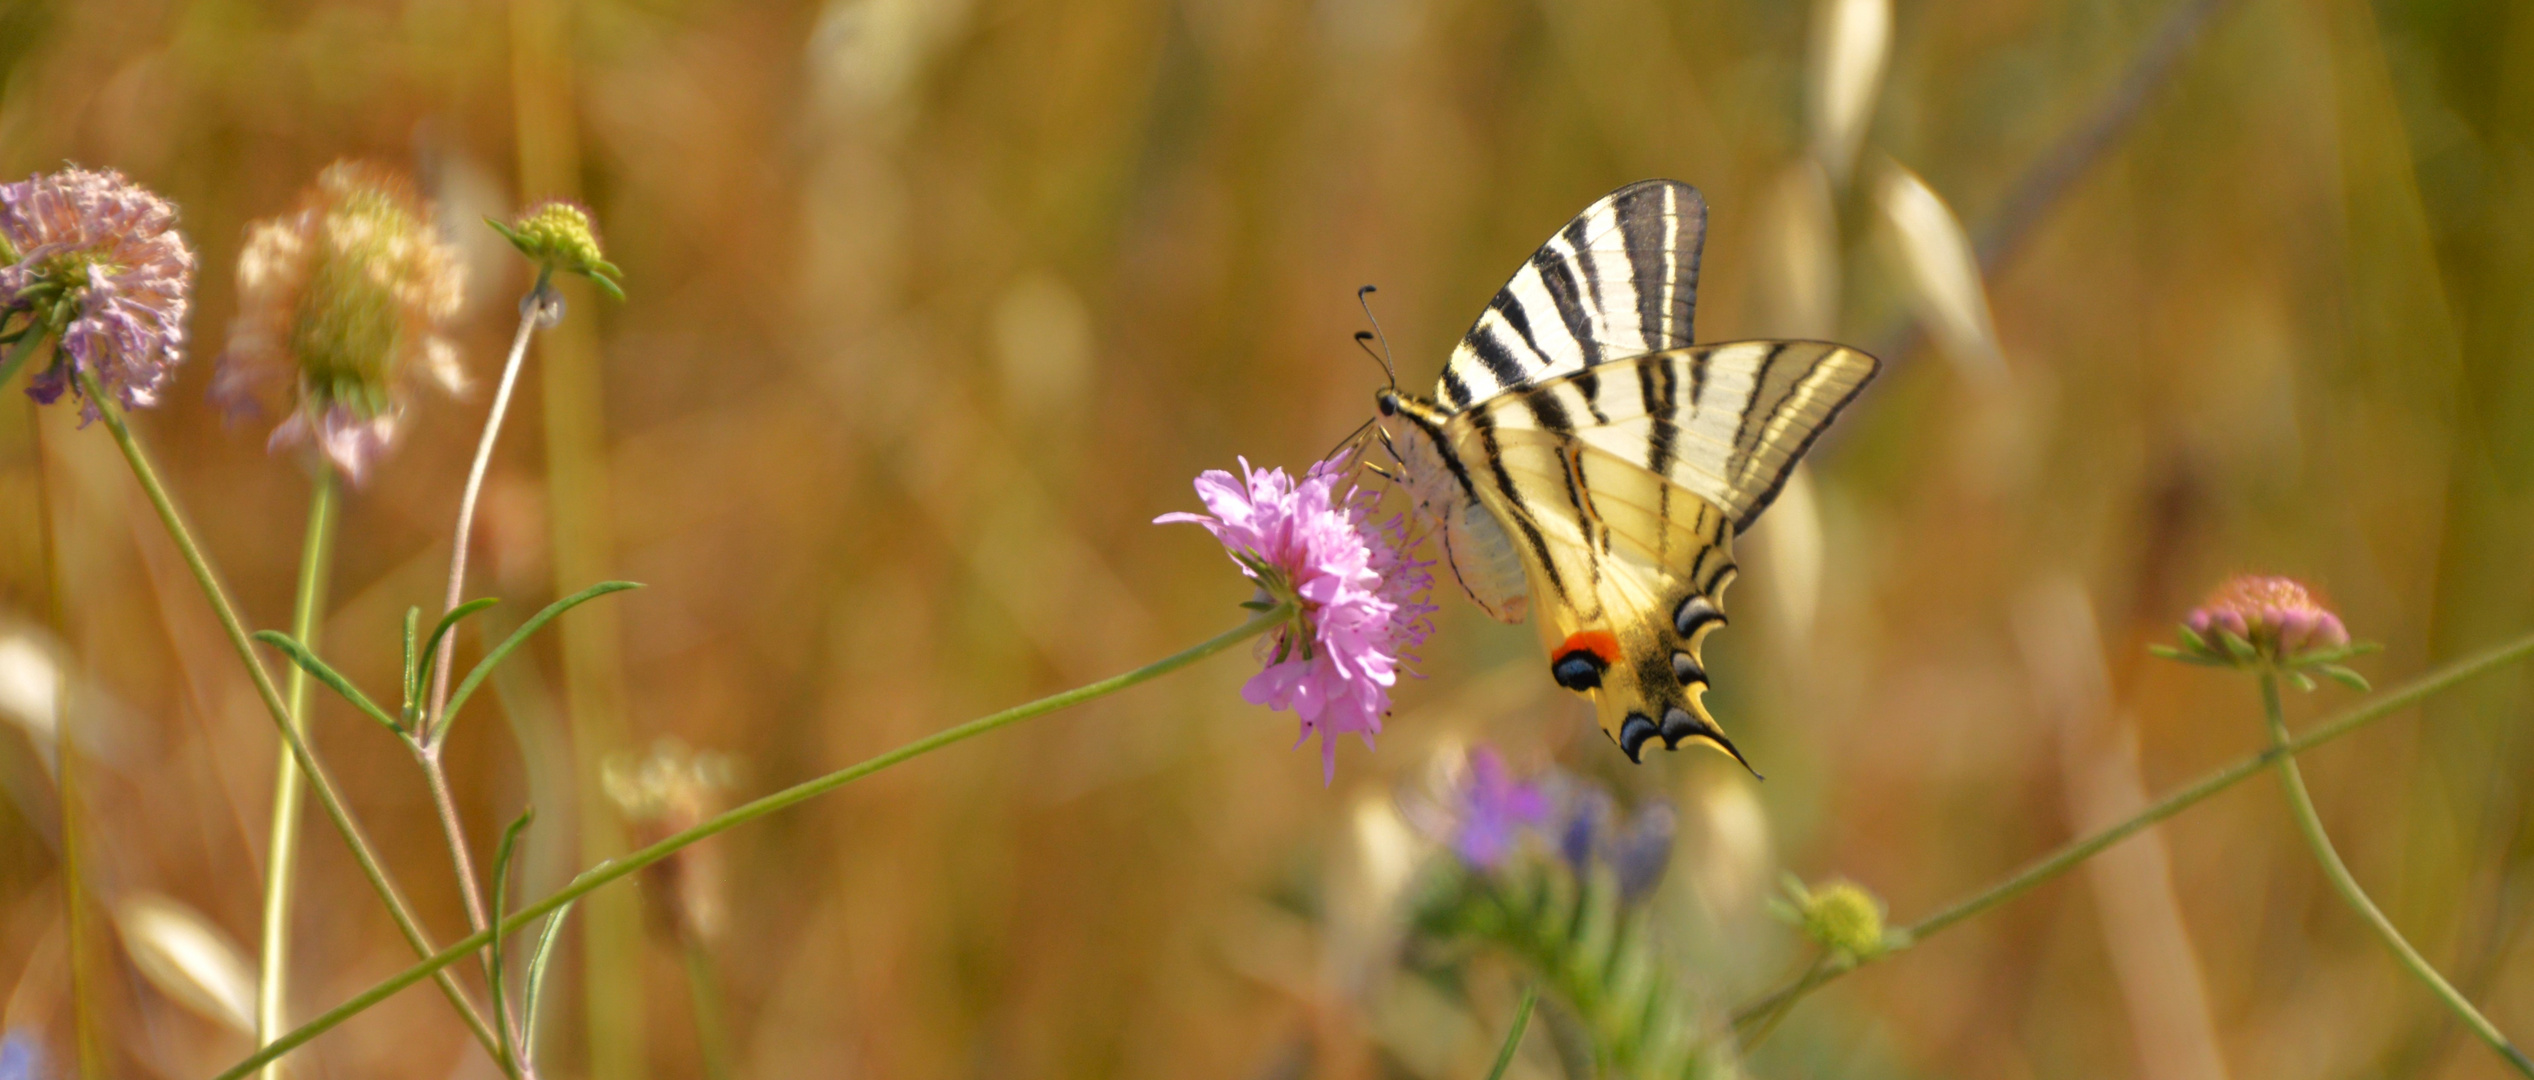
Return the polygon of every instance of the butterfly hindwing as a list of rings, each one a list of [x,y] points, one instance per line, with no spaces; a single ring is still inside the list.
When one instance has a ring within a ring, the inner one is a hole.
[[[1545,242],[1493,297],[1450,356],[1437,390],[1441,404],[1462,409],[1507,390],[1603,363],[1687,345],[1691,340],[1698,270],[1706,218],[1705,202],[1695,188],[1675,181],[1651,180],[1629,185],[1593,203]]]

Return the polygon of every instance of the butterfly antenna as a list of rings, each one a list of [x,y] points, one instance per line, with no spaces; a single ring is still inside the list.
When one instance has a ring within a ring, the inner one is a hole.
[[[1368,419],[1335,446],[1320,460],[1328,460],[1350,451],[1361,443],[1368,430],[1379,430],[1374,419]],[[1350,468],[1363,464],[1363,455],[1357,454],[1350,462]]]
[[[1373,328],[1372,333],[1358,332],[1355,336],[1356,341],[1370,356],[1371,350],[1366,342],[1377,340],[1381,346],[1381,353],[1374,358],[1379,362],[1388,378],[1390,386],[1395,389],[1398,385],[1391,351],[1377,318],[1370,310],[1368,296],[1377,291],[1375,286],[1367,284],[1360,287],[1357,293],[1359,304]]]

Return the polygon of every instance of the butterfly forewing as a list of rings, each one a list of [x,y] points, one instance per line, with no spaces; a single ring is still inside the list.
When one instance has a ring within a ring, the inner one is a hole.
[[[1613,361],[1690,344],[1706,207],[1697,189],[1675,181],[1651,180],[1627,186],[1590,205],[1550,238],[1493,297],[1448,359],[1438,390],[1439,400],[1449,408],[1465,408],[1506,390]]]

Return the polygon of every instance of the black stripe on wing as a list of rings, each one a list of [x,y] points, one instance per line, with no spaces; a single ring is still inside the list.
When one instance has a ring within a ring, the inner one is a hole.
[[[1459,409],[1501,393],[1611,361],[1684,346],[1692,339],[1698,269],[1706,216],[1705,202],[1694,187],[1674,181],[1653,179],[1626,186],[1593,203],[1550,237],[1493,297],[1449,359],[1439,398]]]

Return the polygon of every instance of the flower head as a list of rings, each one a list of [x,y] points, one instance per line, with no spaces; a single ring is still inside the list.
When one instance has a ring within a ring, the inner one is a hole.
[[[1776,904],[1779,915],[1799,925],[1809,939],[1851,961],[1870,960],[1903,943],[1885,930],[1885,909],[1881,900],[1860,886],[1845,880],[1836,880],[1817,888],[1809,888],[1790,875],[1786,883],[1788,902]]]
[[[195,257],[176,229],[176,207],[111,170],[72,168],[0,186],[0,277],[0,312],[24,311],[59,340],[55,362],[31,381],[28,393],[40,403],[52,403],[66,390],[83,397],[75,372],[86,372],[127,409],[152,405],[181,358]],[[84,403],[83,418],[99,416],[95,402]]]
[[[1482,746],[1469,751],[1460,784],[1448,796],[1450,804],[1438,820],[1444,823],[1445,838],[1464,862],[1480,870],[1497,868],[1513,852],[1522,832],[1546,822],[1552,809],[1550,799],[1540,784],[1519,782],[1510,775],[1502,758],[1492,747]]]
[[[596,230],[586,209],[564,200],[550,200],[535,206],[509,226],[487,218],[487,223],[509,240],[520,252],[550,272],[557,271],[580,274],[620,301],[625,298],[617,279],[623,272],[604,258]]]
[[[2365,679],[2336,662],[2373,647],[2353,643],[2343,623],[2314,590],[2290,577],[2240,574],[2221,584],[2202,605],[2189,613],[2179,631],[2182,648],[2154,647],[2159,655],[2212,666],[2273,668],[2285,671],[2303,687],[2312,688],[2307,670],[2365,689]]]
[[[1301,742],[1321,734],[1325,784],[1333,777],[1336,736],[1354,732],[1372,746],[1404,662],[1431,630],[1430,565],[1408,553],[1403,520],[1372,523],[1374,493],[1344,488],[1343,456],[1315,464],[1298,483],[1281,470],[1256,470],[1242,460],[1242,478],[1216,469],[1202,474],[1194,486],[1211,514],[1172,513],[1157,518],[1155,523],[1196,522],[1211,531],[1259,590],[1258,610],[1290,603],[1291,615],[1262,645],[1263,669],[1243,687],[1245,701],[1296,712],[1302,722]]]
[[[1657,800],[1641,806],[1633,815],[1621,820],[1609,795],[1598,788],[1578,786],[1566,797],[1558,839],[1560,854],[1578,877],[1588,875],[1594,862],[1608,865],[1615,874],[1623,900],[1633,901],[1651,893],[1668,867],[1678,820],[1671,804]]]
[[[273,448],[310,442],[355,484],[398,437],[414,384],[428,382],[453,392],[464,385],[454,347],[443,334],[463,298],[463,274],[456,252],[437,234],[431,211],[401,176],[378,166],[340,161],[324,170],[292,213],[251,225],[238,270],[240,308],[211,388],[212,396],[238,413],[274,407],[286,414],[269,439]]]

